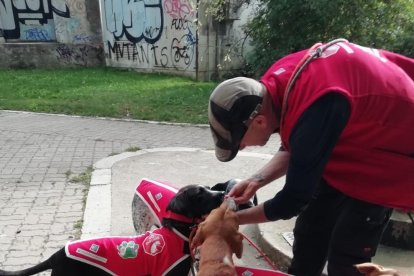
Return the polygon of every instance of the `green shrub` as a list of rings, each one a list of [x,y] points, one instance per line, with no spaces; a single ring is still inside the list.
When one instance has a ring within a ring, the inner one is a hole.
[[[261,7],[252,21],[247,25],[246,30],[252,37],[254,49],[248,57],[249,64],[251,64],[256,75],[260,75],[276,60],[292,52],[307,48],[318,42],[325,42],[337,38],[344,38],[361,45],[387,49],[411,56],[414,54],[414,0],[325,0],[259,0]]]

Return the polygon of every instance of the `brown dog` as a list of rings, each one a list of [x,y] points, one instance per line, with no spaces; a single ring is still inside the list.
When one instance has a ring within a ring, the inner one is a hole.
[[[201,245],[200,254],[200,260],[198,276],[232,276],[236,275],[234,264],[232,258],[234,252],[239,259],[242,256],[243,244],[242,242],[243,238],[242,234],[238,231],[239,225],[238,218],[234,211],[230,209],[228,201],[224,201],[220,207],[213,210],[204,221],[200,224],[194,237],[191,242],[191,248],[195,248]]]
[[[371,263],[364,263],[356,265],[357,270],[367,276],[403,276],[397,271],[398,270],[385,268],[379,265]]]

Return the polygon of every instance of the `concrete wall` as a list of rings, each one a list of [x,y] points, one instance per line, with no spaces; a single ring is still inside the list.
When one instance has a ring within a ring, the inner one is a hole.
[[[179,72],[184,75],[193,76],[196,68],[197,58],[197,29],[195,20],[197,15],[196,9],[189,0],[151,0],[139,1],[101,0],[102,27],[106,64],[109,66],[135,68],[145,71],[170,72]]]
[[[147,0],[131,2],[126,0],[101,0],[102,27],[106,65],[110,66],[131,68],[139,71],[172,73],[189,76],[196,79],[204,80],[217,78],[229,72],[240,71],[244,63],[245,52],[248,44],[244,34],[241,29],[241,25],[246,22],[252,10],[249,5],[240,5],[246,1],[229,0],[227,8],[228,12],[225,20],[217,24],[205,11],[207,0]]]
[[[0,5],[0,67],[19,67],[106,66],[127,68],[140,71],[170,73],[187,76],[201,80],[215,79],[226,74],[241,71],[248,43],[241,29],[252,10],[251,5],[241,5],[242,0],[228,0],[227,15],[224,21],[217,23],[205,11],[207,0],[141,0],[137,1],[121,0],[1,0]]]
[[[0,28],[1,32],[0,45],[0,67],[46,67],[103,66],[103,53],[98,0],[1,0],[0,5]]]
[[[221,24],[221,31],[219,31],[219,40],[217,57],[219,70],[219,74],[221,78],[226,78],[230,75],[237,75],[244,74],[246,70],[244,66],[246,62],[246,57],[252,49],[250,37],[247,36],[243,31],[243,27],[252,17],[259,4],[257,1],[251,0],[248,5],[242,1],[230,0],[229,10],[226,21],[225,19]]]

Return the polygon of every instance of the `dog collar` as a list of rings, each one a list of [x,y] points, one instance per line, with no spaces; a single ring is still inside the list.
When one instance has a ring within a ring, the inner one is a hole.
[[[175,213],[171,211],[166,211],[166,213],[165,218],[172,219],[182,222],[189,223],[193,223],[194,221],[194,219],[180,214]]]

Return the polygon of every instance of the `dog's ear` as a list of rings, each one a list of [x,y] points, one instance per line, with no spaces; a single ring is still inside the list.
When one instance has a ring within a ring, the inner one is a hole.
[[[196,206],[196,202],[194,202],[196,199],[193,194],[196,189],[196,185],[189,185],[180,189],[177,193],[170,201],[166,209],[178,214],[184,215],[191,218],[195,218],[197,217],[196,210],[192,207]]]
[[[202,229],[203,225],[203,221],[202,223],[200,223],[193,238],[192,238],[190,247],[195,249],[196,248],[204,243],[205,238]]]
[[[224,191],[227,195],[236,183],[237,184],[240,180],[241,179],[231,179],[225,182],[215,184],[211,189],[211,190],[220,191]]]
[[[241,181],[241,179],[232,179],[228,180],[226,183],[225,181],[226,188],[225,193],[228,194],[235,185]]]
[[[184,195],[181,193],[177,193],[170,201],[168,205],[167,206],[166,210],[169,210],[179,214],[183,214],[185,210],[185,201],[183,201],[183,199]]]
[[[218,183],[212,186],[211,189],[211,190],[216,191],[221,191],[225,192],[227,189],[227,182],[222,182],[224,183]]]
[[[241,259],[243,251],[243,237],[238,231],[237,235],[234,235],[231,240],[230,242],[230,246],[232,250],[235,254],[237,257],[237,258]]]

